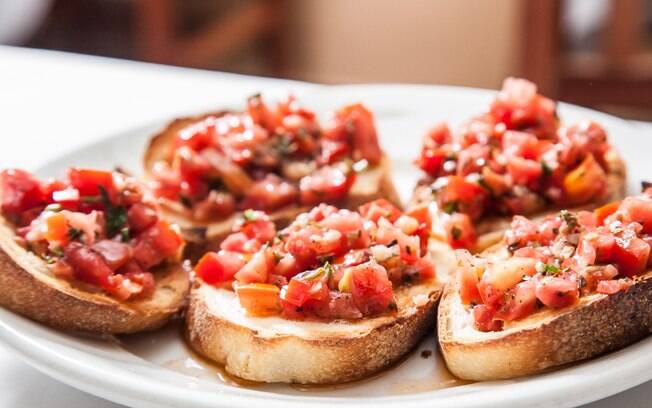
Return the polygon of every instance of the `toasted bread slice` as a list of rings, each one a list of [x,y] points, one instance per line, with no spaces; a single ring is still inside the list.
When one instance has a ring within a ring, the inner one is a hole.
[[[249,380],[264,382],[278,382],[308,384],[329,384],[347,382],[368,376],[398,361],[417,344],[420,339],[434,327],[437,304],[445,281],[455,261],[447,251],[432,250],[436,257],[438,278],[421,284],[396,288],[395,293],[398,309],[395,314],[353,321],[341,320],[329,322],[287,320],[280,317],[249,317],[242,309],[234,292],[199,283],[192,289],[186,323],[186,336],[191,347],[200,354],[223,365],[230,374]]]
[[[165,199],[160,199],[162,214],[166,219],[180,226],[183,236],[187,243],[188,256],[199,255],[209,250],[217,249],[220,243],[231,231],[233,224],[242,214],[237,213],[226,219],[208,223],[199,221],[193,219],[190,211],[184,207],[181,203]],[[346,200],[340,206],[344,208],[355,209],[360,205],[378,198],[384,198],[401,207],[401,201],[391,179],[391,164],[388,156],[383,156],[381,162],[357,174]],[[152,170],[154,163],[160,160],[164,160],[168,157],[170,144],[179,131],[191,124],[211,116],[221,116],[230,112],[221,111],[188,118],[176,119],[151,139],[144,155],[144,175],[146,179],[152,179]],[[296,206],[289,206],[268,214],[278,227],[284,227],[300,213],[307,211],[310,207]]]
[[[607,178],[607,191],[605,195],[599,199],[574,208],[569,208],[570,211],[591,210],[613,201],[619,200],[625,195],[626,185],[626,167],[624,162],[618,153],[613,148],[604,155],[608,165]],[[512,220],[512,215],[506,216],[496,216],[486,217],[475,223],[475,229],[478,236],[478,240],[475,248],[472,248],[473,252],[481,252],[486,249],[499,242],[502,238],[505,230],[509,228]],[[421,184],[416,187],[411,200],[411,205],[415,205],[433,200],[432,194],[428,184]],[[540,219],[549,214],[559,211],[561,208],[550,207],[544,211],[537,214],[527,214],[528,218],[535,220]],[[436,225],[436,214],[434,214],[433,224]],[[445,233],[441,232],[444,237]]]
[[[21,246],[15,240],[15,232],[5,218],[0,215],[0,305],[34,320],[41,322],[58,329],[95,335],[126,333],[131,333],[154,329],[163,325],[184,306],[189,287],[189,273],[181,264],[172,264],[154,272],[156,280],[156,290],[152,296],[145,299],[121,302],[101,292],[89,285],[68,281],[55,277],[49,270],[45,261]]]
[[[507,323],[502,331],[492,332],[481,332],[476,329],[470,309],[462,304],[456,285],[451,283],[444,292],[438,311],[438,333],[441,350],[449,370],[459,378],[473,380],[490,380],[507,379],[537,373],[548,368],[590,358],[617,349],[641,339],[652,331],[652,271],[638,277],[630,289],[612,295],[594,294],[581,297],[577,304],[563,309],[544,309],[524,319]],[[508,257],[508,252],[505,247],[495,246],[484,253],[490,257]]]

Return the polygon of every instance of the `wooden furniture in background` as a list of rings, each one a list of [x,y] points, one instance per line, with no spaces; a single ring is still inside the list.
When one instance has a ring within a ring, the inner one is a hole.
[[[541,90],[552,97],[567,101],[610,111],[625,116],[652,120],[652,50],[645,47],[644,17],[646,0],[610,0],[608,13],[603,30],[598,34],[599,42],[596,51],[581,51],[564,48],[561,15],[562,0],[528,1],[524,8],[524,40],[522,56],[523,75],[539,84]]]

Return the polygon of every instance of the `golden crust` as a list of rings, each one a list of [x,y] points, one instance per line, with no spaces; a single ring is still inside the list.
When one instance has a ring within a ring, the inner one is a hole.
[[[450,371],[459,378],[479,381],[505,379],[537,373],[549,368],[586,359],[621,348],[642,338],[652,332],[652,272],[648,272],[637,279],[634,285],[627,290],[613,295],[594,294],[582,297],[576,305],[560,310],[545,309],[526,318],[509,324],[500,332],[481,332],[475,329],[470,311],[462,305],[456,285],[451,284],[445,289],[438,311],[438,337],[443,356]],[[496,246],[489,249],[485,254],[506,257],[503,247]]]
[[[584,205],[568,209],[572,211],[587,210],[591,210],[613,201],[619,200],[625,195],[626,185],[626,167],[624,162],[615,150],[611,149],[606,153],[605,157],[608,165],[607,180],[607,191],[605,195],[598,200],[593,201]],[[509,228],[512,220],[512,216],[494,216],[490,217],[485,217],[475,224],[475,228],[478,235],[478,241],[474,252],[480,252],[499,242],[502,238],[505,230]],[[420,184],[415,189],[411,200],[410,205],[414,205],[421,204],[432,201],[432,195],[427,184]],[[551,213],[561,210],[563,208],[549,208],[544,211],[536,214],[528,214],[528,218],[535,220],[540,219]]]
[[[54,277],[49,271],[45,262],[16,243],[14,231],[4,218],[0,216],[0,305],[29,318],[62,330],[98,335],[124,333],[131,333],[154,329],[163,325],[184,306],[186,296],[189,289],[188,272],[179,264],[171,265],[162,270],[155,272],[156,282],[156,290],[153,296],[147,299],[122,302],[100,292],[91,292],[64,280]]]
[[[183,235],[188,244],[186,248],[188,256],[193,259],[205,252],[219,247],[219,243],[230,233],[234,222],[241,214],[235,214],[227,219],[209,223],[193,220],[189,212],[178,203],[161,198],[160,202],[163,216],[181,227]],[[388,157],[384,156],[380,163],[358,174],[347,199],[343,204],[344,208],[355,209],[362,204],[378,198],[385,198],[401,207],[401,201],[391,179],[391,164]],[[186,126],[211,116],[223,116],[230,111],[220,111],[187,118],[176,119],[151,139],[144,155],[143,162],[145,179],[152,179],[151,171],[155,162],[167,159],[169,150],[169,145],[177,133]],[[283,227],[290,223],[297,215],[310,209],[306,207],[295,206],[285,208],[269,214],[278,227]]]
[[[421,338],[433,328],[435,319],[437,302],[441,293],[441,284],[435,281],[397,289],[395,293],[398,305],[398,314],[351,322],[345,321],[327,323],[290,321],[279,317],[259,318],[244,317],[244,311],[232,304],[238,300],[230,291],[199,285],[192,289],[186,322],[186,335],[189,343],[194,350],[205,357],[223,365],[230,374],[249,380],[263,382],[279,382],[309,384],[329,384],[347,382],[368,376],[396,362],[416,345]]]

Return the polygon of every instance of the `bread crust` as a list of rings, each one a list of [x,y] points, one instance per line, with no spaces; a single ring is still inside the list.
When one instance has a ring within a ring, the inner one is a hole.
[[[162,326],[184,306],[186,296],[189,290],[189,280],[187,268],[179,264],[172,264],[154,272],[156,280],[156,290],[150,298],[123,302],[117,300],[90,286],[57,278],[51,274],[45,261],[16,243],[14,230],[4,217],[0,216],[0,305],[29,318],[58,329],[86,334],[101,335],[124,333],[131,333],[155,329]]]
[[[599,199],[583,205],[567,209],[571,211],[588,210],[592,210],[610,202],[618,200],[624,197],[626,190],[626,167],[624,162],[615,149],[611,148],[605,155],[608,168],[607,175],[607,191],[605,195]],[[499,242],[502,238],[504,233],[510,226],[512,219],[512,214],[507,216],[497,216],[485,217],[475,223],[475,229],[478,236],[478,240],[473,252],[481,252]],[[432,194],[427,181],[423,181],[416,186],[411,200],[409,205],[416,205],[432,201]],[[542,219],[547,215],[558,211],[564,208],[559,207],[551,207],[542,212],[534,214],[522,214],[533,220]]]
[[[195,259],[206,251],[217,249],[220,242],[230,234],[234,223],[240,216],[239,212],[226,219],[213,222],[203,222],[192,219],[188,211],[179,203],[165,199],[160,199],[162,214],[165,218],[181,227],[183,236],[187,243],[187,254],[191,259]],[[340,205],[345,208],[355,209],[360,205],[378,198],[384,198],[401,207],[401,200],[393,184],[391,176],[391,164],[389,158],[384,155],[380,163],[357,174],[356,179],[345,202]],[[182,129],[191,124],[211,116],[219,117],[230,113],[230,111],[219,111],[191,117],[177,119],[173,121],[151,139],[145,151],[143,159],[144,175],[146,179],[152,179],[152,169],[155,162],[167,158],[170,144],[177,133]],[[280,229],[290,223],[297,215],[311,208],[301,206],[289,206],[269,213],[270,217]]]
[[[417,344],[420,339],[434,328],[437,302],[441,293],[442,285],[435,281],[399,288],[395,292],[398,305],[398,314],[354,321],[310,322],[286,320],[279,317],[266,317],[260,318],[246,317],[243,310],[237,307],[237,298],[233,292],[200,284],[192,289],[186,322],[186,336],[191,347],[201,355],[224,366],[227,372],[235,376],[253,381],[310,384],[334,384],[356,380],[370,375],[398,361]]]
[[[519,321],[512,322],[499,332],[481,332],[475,329],[470,311],[462,305],[456,285],[451,283],[445,290],[438,309],[438,337],[443,356],[450,371],[459,378],[478,381],[507,379],[537,373],[549,368],[594,357],[621,348],[642,338],[652,332],[652,271],[637,278],[634,285],[627,290],[612,295],[594,294],[583,296],[577,304],[560,310],[545,309]],[[494,247],[489,250],[493,252],[501,250]]]

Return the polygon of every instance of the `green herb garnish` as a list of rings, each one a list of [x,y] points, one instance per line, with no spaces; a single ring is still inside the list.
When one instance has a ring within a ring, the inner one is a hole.
[[[451,234],[454,240],[458,240],[461,236],[462,234],[462,230],[459,228],[455,226],[451,228]]]
[[[83,232],[79,229],[71,227],[68,231],[68,235],[70,240],[79,240],[83,234]]]
[[[121,241],[124,242],[128,242],[130,239],[130,231],[128,227],[123,227],[120,231]]]
[[[251,209],[248,209],[243,212],[243,219],[244,217],[245,221],[250,222],[256,221],[257,217],[256,213],[255,211]]]
[[[535,267],[537,271],[537,272],[550,276],[554,276],[558,275],[561,271],[559,267],[557,265],[553,264],[548,264],[541,262],[537,262],[536,266]]]
[[[444,204],[442,208],[445,213],[450,214],[455,213],[453,212],[458,212],[459,203],[456,201],[452,201]]]
[[[102,186],[97,186],[99,187],[103,205],[106,209],[105,213],[106,217],[106,227],[108,236],[113,236],[118,233],[124,228],[127,227],[127,212],[123,206],[114,206],[110,199],[107,190]]]

